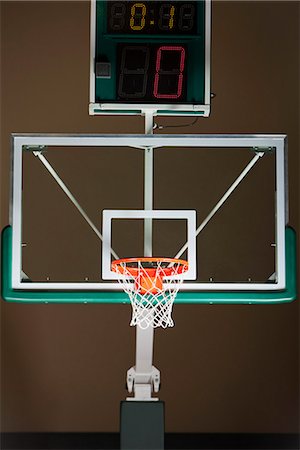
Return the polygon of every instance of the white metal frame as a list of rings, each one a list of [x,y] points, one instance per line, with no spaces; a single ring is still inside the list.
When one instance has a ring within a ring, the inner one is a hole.
[[[194,116],[198,113],[200,115],[206,117],[210,115],[211,89],[210,61],[211,59],[211,0],[205,0],[206,4],[205,13],[205,91],[204,96],[205,104],[153,104],[147,104],[115,103],[95,103],[95,83],[96,79],[95,72],[96,40],[96,0],[91,0],[90,17],[90,92],[89,115],[96,115],[104,114],[109,115],[116,115],[116,111],[120,114],[131,114],[135,115],[138,110],[140,115],[146,110],[155,110],[155,114],[164,115],[169,115],[175,112],[177,116],[181,111],[184,116]]]
[[[233,291],[269,291],[283,290],[286,284],[285,263],[285,226],[287,222],[287,210],[285,176],[285,135],[165,135],[41,135],[35,134],[33,135],[13,135],[13,142],[14,152],[11,221],[13,231],[12,268],[12,288],[17,289],[28,290],[41,289],[76,290],[80,289],[91,290],[106,290],[113,291],[121,289],[118,283],[65,283],[39,282],[28,283],[22,282],[22,270],[21,259],[22,237],[22,149],[25,145],[32,149],[36,146],[35,155],[41,155],[40,146],[62,146],[69,147],[76,146],[93,147],[97,146],[101,152],[101,147],[128,146],[143,150],[159,148],[164,146],[173,147],[188,147],[223,148],[225,152],[227,147],[238,148],[246,147],[259,149],[254,157],[257,161],[267,148],[274,148],[276,155],[276,187],[275,198],[276,220],[276,239],[275,258],[277,279],[275,283],[183,283],[181,290],[186,291],[216,291],[220,290]],[[153,192],[151,187],[146,195],[151,199]]]
[[[150,219],[151,221],[155,219],[176,219],[186,220],[187,224],[187,240],[186,247],[189,266],[188,270],[183,275],[179,275],[185,280],[192,280],[196,279],[197,270],[196,269],[196,211],[192,210],[103,210],[102,245],[102,278],[105,280],[115,280],[121,277],[111,270],[112,254],[111,250],[112,246],[112,219]],[[152,248],[152,238],[150,238],[149,248]]]

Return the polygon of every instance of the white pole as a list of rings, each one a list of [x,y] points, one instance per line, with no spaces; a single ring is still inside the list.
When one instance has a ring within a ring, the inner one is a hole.
[[[144,167],[144,210],[153,210],[153,148],[148,147],[145,148]],[[152,219],[144,219],[144,256],[152,257]],[[145,134],[153,134],[153,118],[154,110],[147,110],[144,112],[145,120]]]
[[[150,326],[146,329],[142,329],[138,324],[136,330],[136,354],[135,377],[134,388],[135,400],[154,400],[151,396],[152,388],[153,371],[157,370],[152,366],[153,356],[154,330],[152,326]],[[144,167],[144,210],[153,210],[153,148],[150,147],[145,148]],[[144,219],[144,256],[152,257],[152,219]],[[153,122],[154,110],[144,110],[145,124],[145,134],[153,134]]]

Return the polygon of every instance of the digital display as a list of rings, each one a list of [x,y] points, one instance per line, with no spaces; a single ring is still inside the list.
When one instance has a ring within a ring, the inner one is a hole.
[[[181,44],[164,45],[150,44],[146,45],[140,44],[119,44],[118,48],[117,93],[119,99],[130,101],[142,102],[147,101],[155,102],[184,101],[186,98],[186,73],[187,47]]]
[[[93,67],[95,104],[104,105],[109,104],[109,108],[113,108],[112,104],[120,105],[122,109],[134,110],[137,105],[144,105],[159,110],[194,110],[194,105],[205,104],[206,71],[206,23],[210,0],[176,0],[166,1],[151,0],[141,1],[95,0],[96,6],[94,10],[95,20],[92,30],[95,29],[95,49],[92,63]]]
[[[139,2],[125,1],[119,2],[107,1],[107,33],[134,34],[171,34],[194,34],[197,30],[197,12],[196,10],[197,2],[183,2],[178,0],[171,2],[151,1]]]

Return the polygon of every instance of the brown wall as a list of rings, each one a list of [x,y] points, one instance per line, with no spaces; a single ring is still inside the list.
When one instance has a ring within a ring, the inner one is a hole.
[[[155,362],[162,372],[162,386],[160,397],[166,401],[166,431],[191,432],[297,432],[299,420],[298,395],[299,381],[298,374],[299,310],[298,301],[290,304],[273,306],[176,306],[174,313],[176,328],[164,332],[160,330],[156,333]],[[128,327],[129,306],[73,305],[21,305],[1,302],[1,372],[2,392],[1,431],[118,431],[119,402],[127,395],[124,387],[125,371],[132,364],[134,356],[134,330]],[[1,79],[1,227],[8,223],[10,132],[114,133],[143,133],[143,120],[138,117],[88,117],[89,22],[89,3],[76,1],[58,2],[21,2],[1,1],[2,44]],[[193,127],[175,129],[179,133],[287,133],[289,140],[290,225],[298,227],[299,113],[299,2],[226,2],[213,3],[212,91],[218,94],[213,101],[211,118],[200,120]],[[160,118],[159,124],[181,124],[190,120],[185,118]]]

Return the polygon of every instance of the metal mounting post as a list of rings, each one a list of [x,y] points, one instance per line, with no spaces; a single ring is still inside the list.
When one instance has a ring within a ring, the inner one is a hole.
[[[144,167],[144,210],[153,210],[153,148],[148,147],[145,148]],[[144,256],[152,257],[152,219],[145,219],[144,224]],[[145,134],[153,134],[153,122],[154,110],[145,110],[144,114],[145,120]]]
[[[160,384],[160,372],[152,365],[153,355],[153,345],[154,331],[152,327],[148,327],[147,329],[142,329],[139,325],[136,328],[136,365],[127,371],[127,383],[128,391],[134,393],[134,397],[127,398],[127,400],[144,401],[155,401],[159,399],[151,397],[152,392],[158,392]]]
[[[128,391],[134,393],[134,397],[127,398],[127,400],[144,401],[154,401],[159,399],[151,396],[152,392],[158,392],[160,383],[160,372],[152,365],[153,357],[153,353],[154,331],[152,327],[143,330],[138,324],[136,330],[136,365],[127,371],[127,383]],[[144,210],[153,210],[153,148],[145,147],[144,170]],[[144,224],[144,256],[152,257],[152,219],[145,219]],[[153,134],[153,117],[155,114],[155,110],[144,110],[145,124],[145,134]]]

